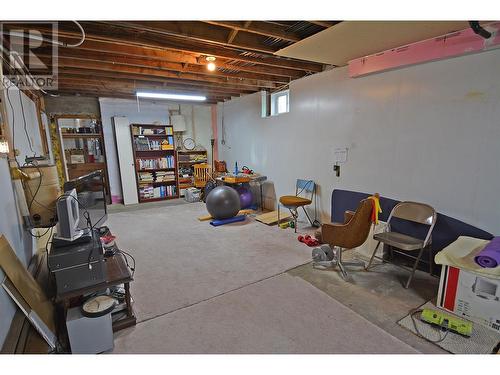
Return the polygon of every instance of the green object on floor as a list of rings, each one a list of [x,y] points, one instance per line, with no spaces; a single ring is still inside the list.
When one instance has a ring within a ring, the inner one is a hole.
[[[289,223],[289,227],[293,229],[295,226],[295,225],[294,221],[290,221]]]
[[[470,337],[472,333],[473,323],[459,318],[436,310],[428,309],[423,309],[421,315],[421,319],[426,322],[435,325],[439,326],[447,330],[453,331],[464,336]]]

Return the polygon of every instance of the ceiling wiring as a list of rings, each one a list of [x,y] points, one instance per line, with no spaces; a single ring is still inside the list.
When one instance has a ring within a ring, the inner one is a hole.
[[[78,21],[72,20],[72,21],[79,29],[81,33],[81,39],[77,42],[72,44],[52,39],[41,36],[29,34],[26,34],[22,32],[12,31],[5,31],[2,33],[8,33],[12,36],[40,41],[64,47],[71,48],[79,47],[85,41],[86,35],[85,31],[81,25]]]

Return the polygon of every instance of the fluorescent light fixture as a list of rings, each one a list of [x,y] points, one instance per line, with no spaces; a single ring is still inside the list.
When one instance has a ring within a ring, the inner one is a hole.
[[[142,92],[137,92],[136,95],[137,97],[157,99],[166,99],[177,100],[200,101],[206,101],[206,96],[177,94],[167,93]]]

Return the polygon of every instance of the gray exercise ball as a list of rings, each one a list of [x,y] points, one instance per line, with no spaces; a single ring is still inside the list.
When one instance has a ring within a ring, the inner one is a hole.
[[[240,209],[240,198],[238,192],[234,188],[227,186],[219,186],[210,191],[210,192],[206,198],[206,205],[207,209],[211,216],[215,219],[227,219],[236,216]]]

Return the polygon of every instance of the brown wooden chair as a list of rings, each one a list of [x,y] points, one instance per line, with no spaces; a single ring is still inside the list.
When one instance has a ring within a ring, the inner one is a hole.
[[[362,245],[366,240],[368,236],[372,222],[371,218],[373,207],[373,200],[369,199],[364,199],[359,204],[355,212],[351,211],[346,211],[344,215],[344,223],[326,223],[322,225],[321,230],[322,241],[330,246],[332,249],[337,248],[336,257],[333,261],[326,261],[314,262],[312,266],[331,267],[338,265],[344,280],[348,277],[345,266],[356,266],[363,267],[366,265],[361,261],[356,261],[342,262],[342,254],[344,250],[355,248]]]
[[[204,188],[206,184],[210,179],[211,181],[211,167],[206,163],[198,163],[200,164],[195,164],[193,170],[194,184],[196,188]]]

